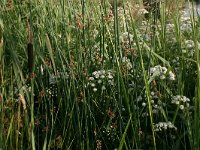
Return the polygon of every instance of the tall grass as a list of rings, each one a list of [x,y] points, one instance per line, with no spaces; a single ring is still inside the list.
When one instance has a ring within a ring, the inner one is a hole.
[[[117,0],[112,2],[107,0],[97,1],[71,0],[65,1],[43,0],[7,1],[0,2],[0,107],[0,149],[68,149],[95,150],[108,149],[128,149],[199,149],[200,136],[199,123],[200,113],[199,109],[200,89],[199,30],[199,21],[195,11],[195,6],[191,7],[191,14],[188,18],[184,17],[178,1],[174,2],[173,10],[169,2],[159,3],[150,6],[160,10],[160,16],[153,11],[146,15],[142,5],[142,1],[123,1]],[[33,53],[28,50],[30,43],[33,47]]]

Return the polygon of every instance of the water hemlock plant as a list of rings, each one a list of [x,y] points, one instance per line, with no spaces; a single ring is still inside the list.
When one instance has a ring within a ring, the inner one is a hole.
[[[21,1],[5,0],[0,3],[0,149],[51,150],[51,149],[66,150],[128,150],[132,149],[155,150],[174,150],[185,149],[198,150],[200,143],[200,53],[199,16],[197,12],[196,3],[174,0],[165,1],[117,0],[62,0],[58,1],[52,0],[27,0]]]

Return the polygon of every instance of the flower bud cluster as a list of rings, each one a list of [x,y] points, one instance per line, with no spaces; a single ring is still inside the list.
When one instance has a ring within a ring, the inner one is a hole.
[[[173,129],[177,130],[177,129],[174,124],[171,123],[173,122],[160,122],[154,125],[154,130],[157,132],[169,129]]]
[[[124,64],[127,70],[132,70],[133,66],[129,58],[125,57],[123,57],[122,60],[123,66]]]
[[[95,71],[91,74],[93,75],[88,78],[89,81],[88,86],[90,86],[93,90],[95,92],[98,90],[106,90],[106,87],[111,86],[115,85],[114,84],[114,72],[111,70],[97,70],[99,71]]]
[[[185,44],[182,49],[182,53],[188,53],[189,56],[193,57],[195,52],[195,44],[193,40],[185,40],[185,43],[183,44]],[[198,47],[196,48],[200,49],[200,43],[197,43],[197,44]]]
[[[171,71],[167,71],[169,70],[165,67],[163,67],[159,65],[158,65],[156,66],[155,66],[151,68],[150,69],[150,76],[154,78],[159,77],[159,79],[163,80],[166,79],[167,76],[170,80],[175,80],[175,74]]]
[[[171,103],[174,104],[179,105],[179,107],[181,110],[185,110],[186,108],[190,107],[190,103],[189,105],[190,99],[184,96],[178,95],[175,96],[173,96],[172,99]]]

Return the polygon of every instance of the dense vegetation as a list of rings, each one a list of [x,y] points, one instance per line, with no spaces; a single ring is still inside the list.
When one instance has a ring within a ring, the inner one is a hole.
[[[29,149],[37,150],[44,149],[94,150],[149,149],[168,150],[189,149],[198,150],[200,143],[200,62],[199,56],[200,43],[199,28],[200,22],[194,4],[190,4],[190,14],[184,15],[185,11],[180,5],[180,1],[171,1],[174,3],[158,3],[144,7],[141,1],[130,2],[122,1],[120,3],[103,0],[78,0],[2,0],[0,4],[0,149],[4,150]],[[145,8],[149,6],[154,8]]]

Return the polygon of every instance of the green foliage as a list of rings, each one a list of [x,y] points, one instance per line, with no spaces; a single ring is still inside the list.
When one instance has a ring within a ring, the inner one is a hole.
[[[17,1],[7,0],[0,4],[0,116],[0,149],[79,149],[83,150],[120,149],[198,149],[200,141],[199,127],[200,107],[200,69],[199,51],[200,47],[199,38],[199,18],[195,15],[195,11],[188,17],[183,15],[183,10],[179,10],[178,3],[174,15],[170,14],[168,4],[160,3],[157,7],[160,15],[159,19],[143,8],[142,2],[116,1],[111,2],[105,0],[97,1],[33,0]],[[34,59],[28,58],[27,43],[33,44]],[[28,72],[28,60],[34,61],[33,73]],[[144,18],[146,13],[150,13],[148,18]]]

